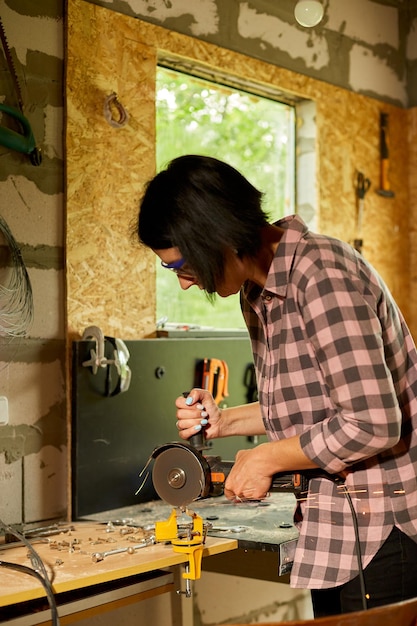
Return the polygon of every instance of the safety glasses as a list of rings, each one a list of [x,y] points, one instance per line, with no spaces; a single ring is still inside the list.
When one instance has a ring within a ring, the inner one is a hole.
[[[178,260],[170,263],[166,263],[161,260],[161,266],[166,269],[170,270],[176,274],[179,277],[195,281],[197,277],[191,269],[187,267],[185,259],[182,258]]]

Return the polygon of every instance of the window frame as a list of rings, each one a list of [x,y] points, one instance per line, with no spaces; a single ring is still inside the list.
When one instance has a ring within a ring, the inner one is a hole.
[[[272,100],[292,107],[294,111],[294,136],[290,138],[293,149],[294,166],[293,171],[293,184],[294,212],[300,215],[312,230],[316,230],[318,206],[318,189],[316,173],[316,106],[314,101],[281,90],[272,84],[258,83],[252,80],[246,79],[190,59],[185,59],[176,55],[160,52],[157,58],[156,73],[159,67],[178,72],[232,89]],[[186,323],[190,320],[169,320],[168,323]],[[157,320],[157,325],[162,326],[166,321],[165,317]],[[157,280],[158,272],[155,278]]]

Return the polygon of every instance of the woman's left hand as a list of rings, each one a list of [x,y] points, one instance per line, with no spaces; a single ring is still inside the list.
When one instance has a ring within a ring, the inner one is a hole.
[[[237,452],[235,462],[225,483],[224,493],[227,498],[231,500],[258,500],[263,499],[268,496],[273,474],[275,473],[268,463],[268,447],[270,444],[266,443],[249,450],[241,450]]]

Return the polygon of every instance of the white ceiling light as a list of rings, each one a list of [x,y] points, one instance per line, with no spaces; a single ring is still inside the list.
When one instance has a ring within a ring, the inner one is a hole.
[[[321,20],[323,16],[324,11],[323,6],[319,0],[298,0],[298,1],[295,7],[294,14],[297,21],[301,26],[308,27],[313,27],[317,25]]]

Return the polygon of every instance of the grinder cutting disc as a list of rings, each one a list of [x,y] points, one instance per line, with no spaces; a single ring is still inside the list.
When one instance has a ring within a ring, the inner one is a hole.
[[[157,450],[153,455],[155,460],[152,472],[153,485],[160,498],[169,504],[176,507],[184,507],[200,497],[205,497],[208,478],[206,464],[204,458],[197,451],[179,444],[172,444],[165,447],[161,452]]]

